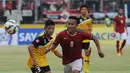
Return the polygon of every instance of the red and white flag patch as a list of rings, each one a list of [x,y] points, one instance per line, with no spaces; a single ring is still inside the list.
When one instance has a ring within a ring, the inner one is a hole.
[[[37,39],[36,42],[39,43],[41,41]]]

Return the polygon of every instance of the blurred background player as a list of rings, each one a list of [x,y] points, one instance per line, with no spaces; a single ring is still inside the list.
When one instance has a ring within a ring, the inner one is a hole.
[[[126,18],[123,14],[123,10],[124,9],[120,8],[118,10],[118,14],[119,15],[115,16],[114,21],[114,29],[116,36],[116,41],[117,39],[116,44],[117,54],[118,56],[122,55],[122,50],[124,47],[125,46],[128,33],[126,23]],[[123,42],[121,46],[120,45],[120,40],[123,40]]]
[[[36,72],[41,73],[51,73],[50,67],[47,62],[46,58],[46,54],[44,53],[45,51],[53,42],[54,41],[52,37],[51,37],[54,31],[55,25],[53,21],[52,20],[48,20],[45,22],[45,26],[44,30],[45,30],[44,34],[36,38],[28,48],[30,56],[28,60],[28,65],[31,69],[32,73],[38,73]],[[55,49],[51,51],[54,52],[55,55],[61,58],[62,58],[62,55]]]
[[[98,39],[90,33],[82,31],[82,30],[77,29],[78,23],[78,18],[74,16],[70,16],[68,20],[66,25],[67,27],[67,29],[59,33],[56,37],[56,39],[52,46],[48,49],[47,49],[46,53],[49,52],[49,51],[54,49],[60,44],[62,48],[63,54],[63,61],[64,69],[64,73],[78,73],[82,72],[83,65],[82,56],[82,41],[86,39],[90,39],[94,41],[96,45],[98,52],[99,55],[102,59],[104,56],[104,54],[102,53]]]
[[[89,18],[89,10],[87,9],[89,9],[87,5],[86,4],[82,4],[84,5],[81,5],[80,10],[81,15],[80,16],[78,19],[78,23],[79,21],[78,25],[79,23],[78,28],[86,32],[91,33],[92,29],[92,20],[93,19]],[[85,61],[84,64],[84,69],[85,73],[88,73],[88,67],[90,60],[89,58],[91,53],[90,40],[84,40],[82,44],[83,47],[81,48],[85,49],[85,53],[84,60]]]

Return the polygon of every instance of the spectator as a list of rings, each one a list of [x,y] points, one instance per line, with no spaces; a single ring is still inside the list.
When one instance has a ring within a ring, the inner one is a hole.
[[[2,23],[4,11],[4,10],[1,0],[0,2],[0,23]]]
[[[12,0],[9,0],[6,4],[6,10],[9,10],[11,16],[12,13],[11,11],[12,9]]]
[[[28,3],[28,9],[34,10],[34,0],[32,0],[32,1]]]

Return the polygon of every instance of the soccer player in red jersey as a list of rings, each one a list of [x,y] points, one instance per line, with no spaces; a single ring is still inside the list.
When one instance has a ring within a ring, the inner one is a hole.
[[[116,43],[117,53],[118,56],[122,55],[122,50],[126,43],[127,35],[128,35],[126,23],[126,18],[123,14],[123,10],[124,9],[120,8],[118,10],[118,14],[119,15],[115,16],[114,21],[114,30],[116,33],[115,32],[116,36],[116,41],[117,39]],[[121,46],[118,44],[120,44],[120,40],[123,40],[123,42]]]
[[[55,41],[52,46],[48,49],[47,48],[46,53],[50,51],[51,50],[55,49],[58,45],[59,44],[61,45],[63,54],[63,61],[64,69],[64,73],[80,73],[82,72],[83,64],[82,49],[82,44],[83,40],[88,39],[90,39],[94,41],[97,47],[98,53],[101,58],[105,57],[104,56],[104,54],[102,53],[98,39],[90,33],[85,32],[81,30],[77,29],[78,23],[78,18],[74,16],[70,16],[67,22],[67,29],[59,33],[56,37]]]

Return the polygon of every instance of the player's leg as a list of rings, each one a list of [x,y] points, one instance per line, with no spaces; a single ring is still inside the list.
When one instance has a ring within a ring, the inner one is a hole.
[[[31,68],[32,73],[36,73],[36,72],[35,68]]]
[[[119,42],[121,35],[120,37],[120,33],[116,32],[116,43],[117,55],[120,56],[120,51],[119,53],[120,49],[119,50],[120,44],[119,46],[120,42],[120,40]]]
[[[44,66],[46,67],[40,67],[39,66],[40,70],[39,72],[36,68],[31,68],[32,73],[51,73],[51,70],[49,66]]]
[[[72,71],[72,73],[81,73],[83,70],[83,59],[79,58],[81,59],[78,59],[71,63]]]
[[[122,54],[122,50],[124,47],[126,43],[127,35],[127,33],[125,32],[121,34],[121,39],[123,40],[120,50],[121,56]]]
[[[40,71],[37,71],[36,68],[31,68],[32,73],[45,73],[43,69],[40,67]]]
[[[88,43],[83,43],[83,49],[85,50],[84,63],[84,72],[87,73],[89,72],[88,68],[89,70],[90,57],[91,51],[90,42],[86,42]]]
[[[42,73],[51,73],[51,71],[50,66],[44,66],[46,67],[41,67],[42,71]]]
[[[70,64],[66,64],[68,65],[64,65],[64,73],[72,73],[72,66],[71,68]]]

